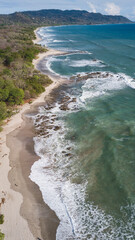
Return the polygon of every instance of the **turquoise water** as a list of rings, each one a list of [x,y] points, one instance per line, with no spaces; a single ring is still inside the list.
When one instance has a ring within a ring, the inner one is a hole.
[[[62,234],[64,223],[60,227],[57,234],[57,239],[102,239],[106,240],[111,239],[118,239],[125,240],[130,239],[135,240],[135,25],[131,24],[123,25],[74,26],[66,26],[43,28],[40,29],[39,33],[42,37],[41,44],[46,44],[48,47],[58,49],[68,53],[57,57],[51,57],[48,61],[47,65],[51,71],[63,76],[67,76],[67,82],[70,77],[74,76],[73,80],[65,90],[64,95],[77,100],[69,102],[67,111],[60,110],[60,102],[57,103],[52,112],[57,116],[56,123],[64,127],[53,136],[51,145],[49,137],[48,143],[55,153],[55,161],[51,163],[54,164],[55,168],[54,174],[61,179],[61,186],[59,182],[60,195],[68,213],[69,223],[72,229],[70,235],[66,232]],[[65,152],[68,145],[72,156],[68,154],[64,158],[62,151]],[[51,113],[42,109],[42,115]],[[57,207],[52,204],[52,208],[57,212]],[[60,220],[64,222],[63,218],[58,213]],[[88,75],[93,72],[96,75]],[[56,177],[54,183],[57,185]],[[42,192],[45,191],[43,187]]]

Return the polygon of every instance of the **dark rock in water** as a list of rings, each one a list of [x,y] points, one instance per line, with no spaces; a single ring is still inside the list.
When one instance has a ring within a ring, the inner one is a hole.
[[[72,102],[76,102],[76,98],[74,98],[69,102],[71,103]]]
[[[50,123],[54,123],[55,119],[56,118],[51,118],[51,119]]]
[[[62,103],[66,102],[70,100],[70,97],[69,96],[65,96],[61,101]]]
[[[60,110],[66,111],[70,109],[69,108],[66,104],[62,104],[64,105],[61,105]]]
[[[101,78],[99,77],[103,78],[112,77],[114,76],[108,72],[103,72],[105,73],[101,72],[92,72],[90,73],[85,74],[87,75],[82,76],[79,74],[76,76],[71,77],[70,79],[72,80],[76,80],[77,82],[82,81],[84,81],[90,78]],[[96,62],[97,60],[96,59],[92,60]]]
[[[48,120],[49,118],[49,117],[44,115],[44,116],[41,117],[42,120]]]
[[[66,151],[62,151],[63,154],[66,154]]]
[[[51,104],[44,107],[46,108],[44,109],[49,110],[53,108],[53,106]]]
[[[52,129],[53,127],[53,125],[49,125],[48,127],[47,125],[47,129]]]
[[[54,129],[56,131],[60,129],[62,127],[58,126],[55,126]]]
[[[70,153],[66,153],[65,156],[70,157],[72,157],[74,155]]]
[[[68,147],[67,150],[71,150],[71,147]]]
[[[48,136],[49,133],[46,129],[42,128],[43,129],[39,128],[41,129],[36,129],[36,132],[35,130],[36,135],[44,136]]]
[[[101,76],[101,72],[91,72],[93,73],[88,73],[90,74],[86,75],[87,79],[89,78],[93,78]]]

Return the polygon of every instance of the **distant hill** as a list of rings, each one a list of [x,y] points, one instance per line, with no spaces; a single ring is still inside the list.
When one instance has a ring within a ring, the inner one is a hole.
[[[91,13],[87,11],[75,10],[66,10],[64,11],[60,10],[50,9],[48,10],[30,11],[20,12],[16,12],[12,14],[6,15],[0,15],[0,24],[9,23],[17,23],[22,24],[43,25],[58,25],[73,24],[84,25],[103,24],[111,24],[128,23],[132,23],[128,18],[121,16],[103,15],[99,13]]]

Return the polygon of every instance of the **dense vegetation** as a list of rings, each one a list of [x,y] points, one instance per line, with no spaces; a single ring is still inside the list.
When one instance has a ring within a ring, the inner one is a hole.
[[[15,21],[20,23],[35,24],[40,25],[38,24],[47,25],[51,25],[78,24],[82,25],[83,24],[89,24],[87,25],[94,24],[99,24],[118,23],[130,23],[132,22],[128,19],[122,16],[103,15],[99,13],[90,13],[86,11],[74,10],[64,10],[66,11],[51,9],[49,10],[30,11],[22,12],[18,12],[8,15],[0,15],[0,22],[2,23],[9,22],[11,23]]]
[[[4,215],[0,214],[0,224],[3,224],[4,222]],[[0,232],[0,240],[4,240],[4,236],[6,236],[4,234]]]
[[[4,236],[6,236],[4,234],[0,232],[0,240],[4,240]]]
[[[46,76],[41,74],[39,71],[35,70],[32,64],[32,60],[37,57],[35,56],[40,52],[46,51],[46,49],[38,45],[33,44],[32,39],[36,38],[33,32],[34,28],[27,25],[23,26],[17,24],[13,25],[7,24],[0,26],[0,121],[4,120],[4,119],[12,114],[15,109],[16,105],[19,105],[28,100],[36,96],[44,91],[44,87],[48,85],[52,81]]]
[[[0,224],[3,224],[4,222],[4,215],[0,214]]]

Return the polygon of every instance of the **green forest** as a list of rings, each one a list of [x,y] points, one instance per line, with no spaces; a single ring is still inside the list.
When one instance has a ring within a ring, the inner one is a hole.
[[[47,76],[40,73],[39,71],[35,70],[32,61],[36,57],[38,53],[43,52],[47,50],[39,45],[33,43],[32,41],[35,37],[34,31],[35,27],[27,25],[23,26],[15,24],[16,25],[4,24],[0,26],[0,126],[2,125],[2,121],[6,118],[9,117],[16,112],[17,105],[23,104],[24,102],[31,101],[32,98],[34,98],[44,91],[46,86],[52,82]]]

